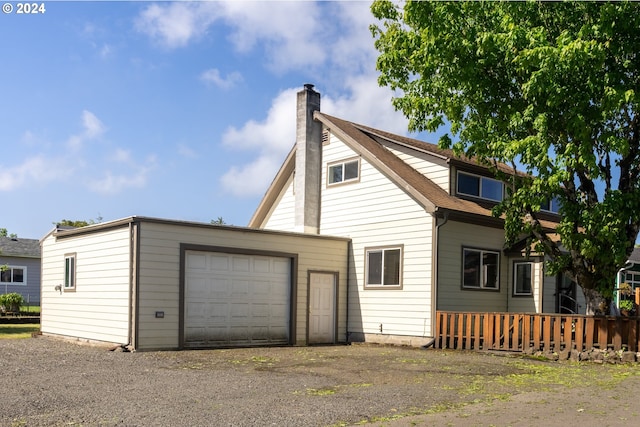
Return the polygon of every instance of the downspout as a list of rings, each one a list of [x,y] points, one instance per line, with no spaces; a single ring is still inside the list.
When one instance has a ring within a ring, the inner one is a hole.
[[[129,345],[134,351],[137,347],[137,325],[136,321],[137,315],[137,305],[138,268],[137,263],[138,257],[136,252],[138,247],[138,225],[130,221],[129,226],[130,249],[129,247],[129,263],[130,275],[129,284],[130,288],[129,297]]]
[[[437,299],[437,295],[439,272],[438,264],[439,260],[438,252],[439,248],[440,228],[448,222],[449,211],[444,210],[441,218],[436,215],[437,211],[433,214],[435,221],[434,233],[432,247],[432,288],[431,311],[432,315],[431,324],[432,331],[434,330],[436,322]],[[434,333],[432,339],[423,346],[424,349],[434,346],[436,338]]]
[[[346,340],[347,344],[350,344],[349,317],[349,302],[350,286],[351,262],[350,262],[352,250],[352,242],[353,241],[349,240],[348,245],[347,255],[346,288],[347,289],[346,296]]]

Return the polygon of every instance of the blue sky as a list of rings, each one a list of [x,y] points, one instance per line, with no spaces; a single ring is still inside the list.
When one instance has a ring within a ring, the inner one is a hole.
[[[295,94],[306,83],[313,83],[321,94],[323,112],[400,134],[406,134],[407,120],[392,108],[390,89],[377,87],[375,65],[376,53],[368,26],[375,21],[369,10],[370,2],[280,2],[276,1],[192,2],[85,2],[47,1],[45,14],[19,15],[14,12],[0,14],[0,97],[0,194],[5,203],[0,215],[0,227],[25,238],[40,238],[52,229],[54,222],[62,219],[106,221],[134,215],[207,222],[220,216],[229,224],[246,225],[263,194],[295,140]]]

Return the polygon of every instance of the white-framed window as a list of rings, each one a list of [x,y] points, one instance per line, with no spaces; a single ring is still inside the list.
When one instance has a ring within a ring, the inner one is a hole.
[[[532,295],[532,284],[533,262],[514,262],[513,273],[514,277],[513,282],[513,296],[527,296]]]
[[[481,176],[459,171],[457,174],[457,193],[459,194],[477,197],[493,201],[502,201],[504,197],[504,187],[501,181],[487,177]]]
[[[25,286],[27,283],[27,266],[14,266],[8,265],[6,266],[0,266],[0,283],[4,284],[15,285],[20,285]]]
[[[499,290],[499,263],[500,253],[496,251],[468,248],[463,248],[463,288],[478,289],[482,289]]]
[[[359,181],[360,163],[359,157],[357,158],[330,164],[327,167],[327,181],[328,185],[333,185],[341,183]]]
[[[365,248],[365,288],[395,288],[397,289],[402,287],[402,280],[403,246],[392,246],[372,248]]]
[[[64,259],[64,290],[76,290],[76,254],[74,253],[72,254],[65,254]]]

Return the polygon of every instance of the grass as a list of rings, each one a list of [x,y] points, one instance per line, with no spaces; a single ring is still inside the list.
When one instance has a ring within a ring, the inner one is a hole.
[[[5,339],[19,339],[30,338],[34,332],[38,332],[40,328],[40,324],[0,324],[0,340]]]
[[[23,306],[20,308],[20,312],[23,313],[27,313],[31,315],[39,315],[41,310],[40,311],[40,306]]]

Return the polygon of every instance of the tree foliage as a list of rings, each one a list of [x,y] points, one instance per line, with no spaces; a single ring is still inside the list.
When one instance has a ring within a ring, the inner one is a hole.
[[[83,220],[71,220],[63,219],[60,221],[54,223],[54,225],[59,226],[73,227],[78,228],[100,223],[102,221],[102,217],[99,217],[95,219]]]
[[[440,146],[472,156],[491,168],[500,162],[513,166],[514,174],[500,177],[511,183],[507,198],[494,210],[494,214],[505,216],[506,239],[509,245],[526,236],[549,256],[551,273],[564,272],[584,289],[588,302],[597,295],[609,300],[613,294],[616,273],[625,263],[633,249],[640,225],[640,135],[638,109],[640,98],[640,3],[571,2],[406,2],[402,7],[389,1],[381,0],[372,4],[372,12],[380,23],[371,27],[379,54],[377,65],[380,72],[379,83],[395,90],[394,106],[409,118],[411,130],[434,131],[449,122],[451,132],[440,139]],[[541,225],[540,205],[552,196],[561,202],[561,220],[556,230],[560,240]],[[523,179],[514,171],[524,172],[530,176]]]
[[[0,237],[4,237],[17,238],[17,234],[13,233],[11,233],[9,234],[7,229],[5,228],[0,228]]]

